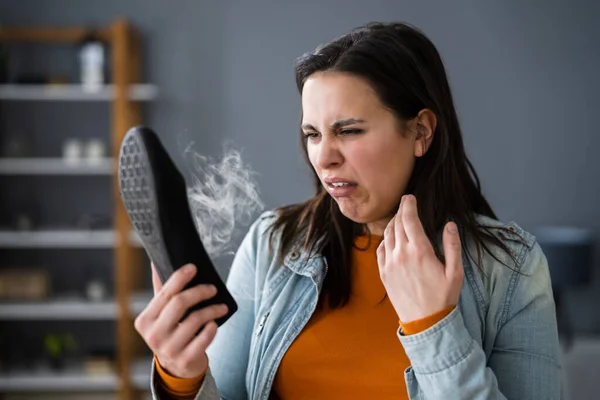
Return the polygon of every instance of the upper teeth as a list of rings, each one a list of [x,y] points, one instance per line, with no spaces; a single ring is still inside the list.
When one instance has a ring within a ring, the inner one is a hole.
[[[343,186],[347,186],[350,184],[346,182],[336,182],[331,184],[334,186],[339,187]]]

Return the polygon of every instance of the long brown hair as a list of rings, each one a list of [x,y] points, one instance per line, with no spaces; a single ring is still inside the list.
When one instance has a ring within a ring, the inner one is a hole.
[[[474,239],[477,247],[478,259],[481,265],[483,248],[489,252],[488,244],[497,245],[512,256],[507,247],[485,227],[478,224],[475,218],[477,214],[496,219],[496,215],[482,193],[478,177],[465,152],[459,123],[443,63],[433,43],[419,30],[405,23],[370,23],[317,48],[313,53],[304,54],[295,64],[296,83],[300,94],[308,77],[318,71],[335,71],[349,73],[362,78],[369,82],[384,105],[395,114],[400,122],[414,118],[425,107],[434,112],[437,118],[437,125],[428,151],[417,159],[405,193],[415,195],[418,200],[418,212],[426,233],[433,245],[439,259],[444,261],[436,237],[450,219],[456,222],[463,238],[466,234]],[[276,231],[281,233],[280,261],[301,236],[303,248],[312,253],[318,253],[325,257],[328,268],[322,291],[330,307],[334,308],[346,305],[351,295],[351,253],[355,237],[366,229],[344,216],[336,203],[323,187],[317,175],[313,169],[316,195],[305,202],[280,208],[271,233],[271,240]],[[301,144],[305,159],[309,164],[306,139],[300,131]]]

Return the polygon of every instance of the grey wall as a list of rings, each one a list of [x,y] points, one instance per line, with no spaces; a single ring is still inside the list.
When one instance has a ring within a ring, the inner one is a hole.
[[[373,20],[406,20],[422,28],[435,42],[445,60],[464,131],[467,148],[482,181],[485,192],[502,220],[515,220],[528,229],[550,224],[568,224],[599,229],[600,158],[595,157],[600,141],[595,120],[600,101],[597,95],[600,91],[600,56],[598,49],[600,4],[590,1],[503,2],[459,1],[314,1],[144,1],[140,0],[89,2],[58,0],[5,1],[0,2],[0,23],[5,25],[106,23],[119,14],[128,17],[142,32],[145,42],[145,79],[160,86],[161,99],[147,108],[147,122],[159,132],[172,154],[180,154],[183,146],[193,139],[196,151],[218,155],[223,141],[230,138],[244,150],[244,157],[260,175],[258,179],[262,195],[269,208],[305,199],[311,192],[308,170],[302,163],[296,135],[300,101],[294,86],[292,64],[297,56],[361,23]],[[580,291],[569,300],[579,331],[600,331],[600,312],[590,304],[599,300],[600,283],[592,289]],[[56,121],[51,129],[60,130],[61,119]]]

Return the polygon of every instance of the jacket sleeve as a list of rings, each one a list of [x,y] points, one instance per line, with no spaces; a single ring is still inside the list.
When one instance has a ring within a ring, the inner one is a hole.
[[[399,336],[412,365],[405,372],[405,378],[410,398],[415,399],[530,399],[562,399],[562,375],[560,361],[560,348],[557,329],[555,308],[546,258],[538,244],[534,242],[524,259],[523,264],[510,275],[511,282],[508,287],[497,333],[492,352],[487,360],[481,345],[470,336],[459,308],[455,308],[448,316],[427,330],[415,335]]]

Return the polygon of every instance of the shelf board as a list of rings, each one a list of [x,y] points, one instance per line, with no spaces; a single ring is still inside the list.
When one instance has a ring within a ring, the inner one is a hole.
[[[58,298],[44,301],[0,303],[0,319],[5,320],[107,320],[114,319],[117,314],[117,304],[113,301],[90,301],[80,298],[68,298],[62,299]]]
[[[116,319],[118,312],[118,307],[116,302],[112,299],[101,301],[92,301],[79,297],[67,297],[65,298],[56,298],[43,301],[0,302],[0,320],[21,321],[58,320],[80,320],[84,321],[99,320],[109,320]],[[137,316],[146,306],[153,295],[149,292],[133,293],[130,299],[130,312],[133,316]]]
[[[68,161],[62,158],[0,158],[0,175],[113,175],[114,161],[112,158],[104,158],[92,161],[82,160]]]
[[[114,391],[118,389],[119,379],[115,373],[110,373],[94,375],[86,374],[83,368],[68,368],[61,372],[47,371],[42,372],[32,371],[18,371],[2,374],[0,374],[0,391],[7,392],[35,392],[78,391]],[[132,384],[136,389],[149,390],[150,384],[151,359],[142,359],[134,362],[132,366]]]
[[[0,99],[19,101],[111,101],[115,96],[115,86],[112,84],[103,85],[100,89],[92,91],[84,89],[83,85],[75,84],[46,85],[42,84],[6,84],[0,86]],[[150,101],[156,99],[158,94],[157,86],[152,84],[131,84],[129,92],[129,99],[136,101]]]
[[[48,230],[26,231],[14,231],[0,230],[0,248],[111,248],[117,246],[117,234],[112,230],[75,230]],[[136,233],[132,231],[128,238],[130,244],[134,246],[139,246],[140,242]]]

